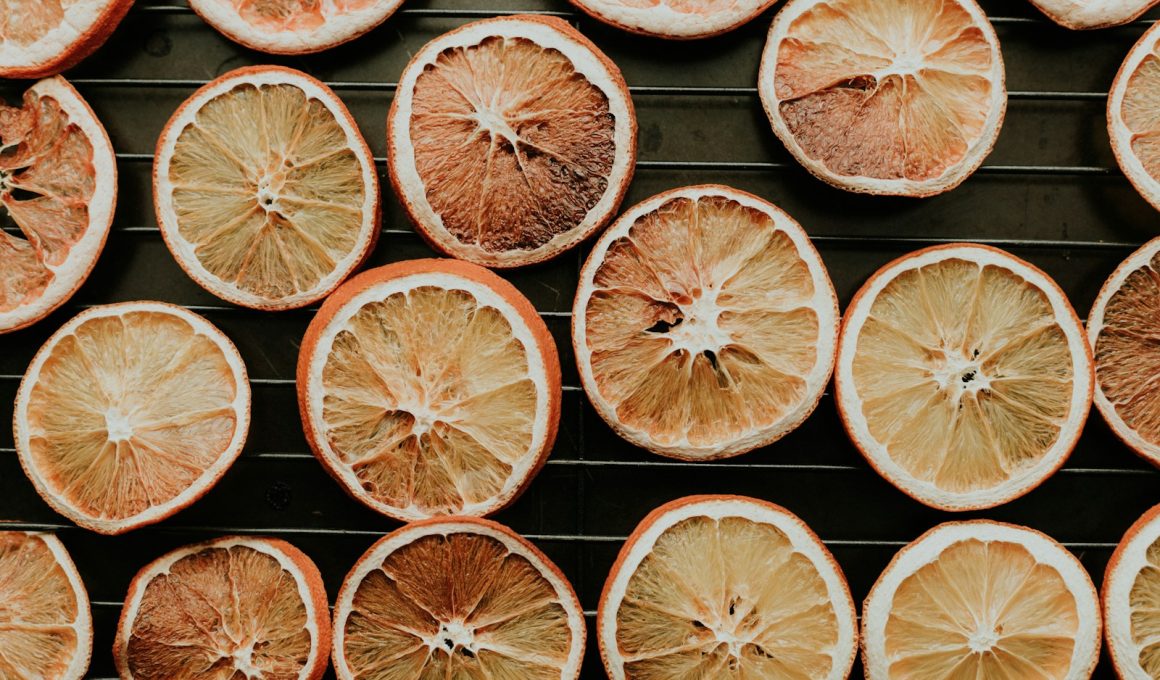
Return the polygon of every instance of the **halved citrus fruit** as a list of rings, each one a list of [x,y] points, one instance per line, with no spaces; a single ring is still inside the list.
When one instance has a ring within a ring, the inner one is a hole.
[[[1157,388],[1160,374],[1160,237],[1151,241],[1131,255],[1116,269],[1103,286],[1091,310],[1087,326],[1088,338],[1093,349],[1096,375],[1094,402],[1115,434],[1137,453],[1154,464],[1160,465],[1160,392]]]
[[[849,434],[874,469],[906,494],[932,507],[953,511],[981,509],[1005,503],[1034,489],[1062,465],[1078,440],[1090,408],[1093,385],[1092,356],[1080,322],[1062,290],[1045,273],[1006,252],[981,245],[953,244],[916,251],[884,266],[857,292],[846,313],[839,343],[835,383],[838,411]]]
[[[0,677],[9,680],[40,678],[47,680],[82,680],[88,668],[93,644],[93,627],[88,596],[83,583],[70,556],[59,539],[50,534],[0,531]]]
[[[1123,680],[1153,680],[1160,677],[1160,506],[1154,506],[1128,529],[1109,561],[1103,582],[1102,599],[1106,639],[1111,659],[1118,675]]]
[[[304,54],[322,51],[350,41],[370,31],[386,20],[402,4],[402,0],[190,0],[190,7],[208,23],[228,38],[249,48],[273,54]]]
[[[1137,19],[1145,12],[1156,4],[1157,0],[1031,0],[1032,4],[1055,22],[1067,28],[1078,30],[1103,28],[1121,25]]]
[[[740,454],[773,441],[795,428],[814,410],[831,375],[838,324],[837,298],[823,262],[801,227],[784,212],[758,197],[724,186],[704,185],[677,189],[654,196],[626,211],[601,237],[582,270],[573,311],[573,342],[583,386],[596,410],[624,438],[656,453],[689,460],[704,460]]]
[[[158,302],[132,302],[90,308],[63,325],[36,354],[21,383],[15,402],[14,429],[16,447],[22,466],[41,496],[58,512],[79,525],[103,534],[118,534],[165,519],[196,501],[210,489],[238,456],[246,438],[250,413],[250,389],[242,359],[229,339],[205,319],[182,308]]]
[[[285,541],[257,537],[227,537],[174,550],[143,568],[133,579],[123,607],[113,650],[117,669],[122,680],[231,680],[235,679],[320,680],[326,671],[332,631],[327,597],[319,571],[307,555]]]
[[[1118,164],[1134,187],[1154,207],[1160,210],[1160,117],[1157,113],[1156,102],[1160,97],[1160,23],[1144,33],[1128,54],[1115,77],[1108,99],[1108,127],[1112,148]]]
[[[583,612],[571,585],[555,564],[529,542],[502,525],[474,518],[447,518],[410,524],[382,538],[361,557],[345,580],[334,607],[333,662],[339,680],[469,679],[574,680],[579,677],[585,646],[586,629]]]
[[[372,249],[379,233],[379,189],[373,158],[354,121],[340,99],[322,83],[298,71],[273,65],[238,69],[225,74],[194,93],[169,120],[158,143],[154,171],[156,213],[163,237],[182,268],[200,285],[224,300],[256,309],[277,310],[301,307],[325,297],[359,266]]]
[[[550,259],[591,235],[610,220],[631,180],[636,155],[636,119],[627,86],[617,67],[590,41],[561,19],[520,15],[477,21],[438,37],[423,47],[403,71],[388,117],[388,157],[391,180],[403,204],[421,234],[438,249],[450,255],[491,267],[514,267]]]
[[[857,614],[844,575],[825,546],[797,516],[772,503],[736,496],[693,496],[671,502],[650,513],[630,536],[613,567],[600,600],[597,624],[602,657],[611,680],[667,680],[675,678],[723,678],[757,680],[848,678],[857,652]]]
[[[0,78],[38,78],[55,74],[70,68],[94,52],[107,40],[133,4],[133,0],[9,0],[0,14]]]
[[[298,361],[298,400],[308,440],[322,464],[354,498],[380,512],[404,521],[440,515],[486,515],[507,506],[523,491],[547,458],[558,429],[562,389],[559,360],[552,337],[532,306],[512,285],[481,267],[460,261],[432,259],[402,262],[367,271],[348,282],[326,301],[306,332]]]
[[[26,91],[22,108],[0,105],[0,263],[0,334],[31,325],[64,303],[85,281],[101,253],[113,219],[117,190],[116,156],[104,128],[78,92],[62,77],[54,77],[38,82]],[[17,228],[5,229],[7,220]]]
[[[929,196],[954,188],[979,167],[996,142],[1006,109],[1004,69],[997,36],[976,0],[790,0],[775,16],[761,62],[758,90],[775,132],[793,156],[815,176],[841,189],[874,194]]]
[[[862,610],[862,659],[868,680],[926,680],[932,678],[1034,678],[1046,680],[1082,680],[1090,678],[1098,661],[1102,620],[1094,584],[1082,565],[1067,549],[1049,537],[1029,528],[989,521],[943,523],[902,549],[894,558],[869,593]]]
[[[637,33],[672,39],[690,39],[710,37],[733,30],[754,19],[777,0],[570,0],[579,8],[594,18],[622,29]]]

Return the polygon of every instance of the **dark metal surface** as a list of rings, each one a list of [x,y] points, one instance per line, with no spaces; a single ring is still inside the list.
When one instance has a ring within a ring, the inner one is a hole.
[[[121,186],[116,223],[94,275],[69,305],[31,329],[0,337],[0,420],[7,422],[20,376],[35,351],[51,332],[86,305],[137,299],[160,299],[188,306],[220,326],[239,346],[254,382],[254,419],[246,451],[220,484],[198,504],[157,527],[110,539],[70,527],[41,501],[18,467],[9,428],[0,428],[0,520],[21,527],[57,529],[76,560],[93,600],[97,635],[91,677],[112,677],[111,642],[122,599],[135,570],[170,547],[226,533],[266,533],[293,541],[319,563],[332,599],[349,567],[377,537],[398,525],[349,500],[310,455],[299,425],[293,383],[297,347],[313,310],[268,315],[231,307],[202,290],[180,270],[162,243],[152,212],[150,173],[154,142],[170,114],[197,86],[237,66],[272,62],[297,67],[332,84],[348,104],[381,163],[390,92],[409,56],[430,38],[472,19],[525,9],[574,20],[622,68],[631,87],[640,122],[640,164],[626,206],[669,187],[708,182],[729,183],[772,200],[793,215],[816,240],[844,304],[870,273],[895,256],[932,243],[972,239],[1006,247],[1054,275],[1083,316],[1104,279],[1129,251],[1160,231],[1160,215],[1139,198],[1115,166],[1105,132],[1104,97],[1120,62],[1150,21],[1098,32],[1076,33],[1055,27],[1020,0],[985,0],[1003,45],[1011,98],[1002,137],[983,169],[952,193],[921,201],[856,196],[828,188],[799,168],[772,135],[753,88],[769,16],[724,37],[677,45],[625,34],[576,15],[563,0],[412,0],[383,26],[352,44],[309,58],[273,58],[239,48],[205,25],[179,1],[140,0],[105,48],[68,74],[107,126],[120,160]],[[833,549],[859,601],[896,550],[936,523],[963,516],[934,512],[904,497],[870,470],[845,437],[829,397],[798,431],[766,449],[726,462],[695,465],[653,457],[616,438],[589,406],[579,388],[569,340],[570,309],[583,248],[549,263],[506,274],[541,311],[561,350],[565,386],[562,429],[550,462],[518,503],[495,518],[530,537],[556,561],[576,586],[585,607],[591,611],[622,539],[657,504],[690,493],[739,493],[774,500],[802,516]],[[1064,469],[1027,497],[979,516],[1026,524],[1050,534],[1075,551],[1099,584],[1109,553],[1129,524],[1160,498],[1160,475],[1117,442],[1094,411],[1078,448]],[[385,182],[384,232],[370,264],[432,255],[412,230]],[[584,678],[603,678],[592,631]],[[1112,676],[1105,661],[1096,677]]]

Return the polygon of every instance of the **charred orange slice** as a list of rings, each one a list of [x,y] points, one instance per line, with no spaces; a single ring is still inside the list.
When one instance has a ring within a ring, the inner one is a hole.
[[[1160,506],[1155,506],[1147,512],[1128,529],[1108,563],[1102,589],[1102,599],[1106,639],[1109,653],[1118,676],[1123,680],[1153,680],[1160,677],[1160,600]]]
[[[6,0],[0,16],[0,78],[38,78],[53,75],[72,67],[95,51],[107,40],[133,4],[133,0]]]
[[[774,4],[777,0],[571,0],[575,5],[592,17],[628,31],[670,39],[689,39],[709,37],[730,31],[754,19],[766,9]]]
[[[1058,24],[1071,29],[1097,29],[1121,25],[1133,21],[1156,4],[1156,0],[1031,0],[1033,5]]]
[[[402,4],[402,0],[190,0],[190,6],[198,15],[228,38],[251,49],[277,54],[301,54],[317,52],[343,44],[368,32],[386,20]]]
[[[1160,26],[1152,26],[1134,45],[1117,73],[1108,98],[1108,127],[1112,148],[1119,165],[1136,190],[1155,208],[1160,209],[1160,120],[1155,103],[1160,97]]]

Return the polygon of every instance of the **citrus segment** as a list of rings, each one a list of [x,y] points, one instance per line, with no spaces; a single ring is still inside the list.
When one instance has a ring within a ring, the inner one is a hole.
[[[84,100],[62,77],[42,80],[26,91],[22,107],[11,107],[0,103],[0,220],[7,218],[14,227],[0,230],[0,327],[0,334],[35,323],[67,300],[85,280],[101,252],[113,218],[117,182],[115,156],[104,129]]]
[[[164,519],[202,496],[239,454],[248,428],[250,392],[243,363],[228,338],[202,318],[183,309],[160,303],[137,302],[93,308],[75,317],[50,338],[31,363],[17,395],[15,421],[16,446],[24,469],[46,502],[79,525],[103,533],[119,533]]]
[[[402,0],[190,0],[192,9],[215,28],[232,40],[253,49],[276,54],[304,54],[322,51],[350,41],[368,32],[386,20],[402,4]]]
[[[531,680],[574,679],[579,676],[585,641],[584,617],[575,593],[557,568],[535,547],[506,528],[488,521],[461,518],[421,522],[399,529],[372,546],[347,577],[335,605],[334,664],[339,679],[402,680],[413,678],[519,678]]]
[[[605,586],[598,614],[601,653],[612,680],[666,680],[670,678],[733,678],[755,680],[782,678],[846,678],[857,650],[855,610],[845,580],[829,552],[800,519],[778,506],[747,498],[701,496],[682,499],[658,508],[645,519],[625,544]]]
[[[117,26],[132,5],[134,0],[7,0],[0,16],[0,78],[38,78],[55,74],[72,67],[101,46]]]
[[[378,186],[371,155],[344,105],[325,85],[295,70],[269,66],[234,70],[196,92],[171,119],[159,141],[155,179],[158,218],[164,238],[181,266],[201,285],[225,300],[260,309],[284,309],[300,307],[323,298],[359,265],[371,249],[379,231]]]
[[[959,184],[981,164],[995,142],[1004,114],[1006,99],[1002,61],[995,32],[974,0],[941,0],[937,3],[917,0],[792,0],[776,15],[762,59],[758,89],[777,136],[807,169],[829,183],[856,192],[923,196],[943,192]]]
[[[692,39],[713,36],[735,29],[755,18],[766,9],[774,4],[775,0],[571,0],[577,7],[597,19],[629,31],[671,39]]]
[[[120,677],[126,680],[230,680],[241,678],[272,680],[318,680],[325,672],[331,632],[327,599],[317,567],[300,550],[278,539],[228,537],[175,550],[142,569],[132,582],[118,628],[114,656]]]
[[[739,454],[770,442],[796,427],[814,408],[831,374],[838,315],[834,291],[823,264],[802,229],[780,209],[754,196],[719,185],[682,188],[653,197],[627,211],[599,240],[582,272],[574,308],[573,341],[584,387],[599,413],[627,440],[661,454],[690,459],[707,459]]]
[[[1105,575],[1102,592],[1106,639],[1113,664],[1119,677],[1125,680],[1153,680],[1160,677],[1160,566],[1160,508],[1154,506],[1129,528],[1110,559]]]
[[[619,203],[631,177],[635,153],[636,122],[626,86],[617,68],[589,41],[563,21],[552,18],[516,16],[475,22],[442,36],[427,44],[404,70],[388,121],[389,162],[392,182],[420,231],[438,248],[454,256],[488,266],[511,267],[546,260],[581,241],[606,223]]]
[[[872,589],[863,607],[863,660],[868,680],[947,678],[1030,678],[1078,680],[1090,677],[1098,658],[1101,623],[1094,586],[1079,561],[1055,541],[1030,529],[986,521],[942,524],[899,552]]]
[[[328,300],[310,326],[299,359],[299,400],[309,440],[322,462],[353,496],[376,510],[406,521],[437,515],[483,515],[507,505],[523,490],[550,451],[558,424],[561,394],[560,369],[554,343],[534,309],[511,285],[480,267],[448,260],[415,260],[372,270],[353,279]]]
[[[1134,20],[1156,4],[1156,0],[1031,0],[1032,4],[1058,24],[1071,29],[1095,29],[1121,25]]]
[[[1033,489],[1063,463],[1076,443],[1090,405],[1092,363],[1081,325],[1062,292],[1046,275],[1005,252],[981,246],[955,245],[917,251],[884,267],[863,287],[848,310],[839,346],[836,385],[840,415],[857,446],[880,473],[909,495],[929,505],[950,511],[999,505]]]
[[[34,677],[52,680],[79,680],[85,676],[91,655],[93,630],[88,596],[72,561],[62,543],[53,535],[21,532],[0,532],[0,678],[15,680]]]
[[[1121,66],[1113,83],[1108,100],[1108,127],[1113,150],[1119,165],[1138,192],[1156,208],[1160,210],[1160,117],[1156,113],[1156,103],[1160,98],[1160,52],[1157,45],[1160,34],[1154,27],[1146,32],[1133,47]]]

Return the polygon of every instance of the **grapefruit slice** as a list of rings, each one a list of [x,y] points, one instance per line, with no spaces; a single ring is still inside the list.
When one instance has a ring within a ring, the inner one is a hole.
[[[307,437],[321,463],[356,500],[404,522],[439,515],[488,515],[515,501],[548,457],[558,429],[562,389],[559,360],[551,335],[531,304],[509,283],[481,267],[451,260],[414,260],[371,270],[352,279],[327,300],[308,328],[298,359],[298,398]]]
[[[693,39],[714,36],[733,30],[754,19],[777,1],[775,0],[572,0],[573,4],[594,18],[622,29],[636,33],[671,39]]]
[[[1035,6],[1052,20],[1064,27],[1077,30],[1105,28],[1125,24],[1138,18],[1155,4],[1157,0],[1030,0]]]
[[[320,680],[326,671],[331,634],[328,601],[319,571],[307,555],[285,541],[267,538],[227,537],[174,550],[143,568],[131,582],[119,623],[113,651],[117,670],[122,680],[228,680],[244,678],[270,680]]]
[[[91,308],[72,319],[51,337],[33,359],[17,392],[14,420],[15,444],[22,466],[40,495],[58,512],[79,525],[103,534],[118,534],[165,519],[196,501],[219,479],[240,453],[247,433],[250,411],[250,389],[242,359],[228,338],[206,320],[182,308],[158,302],[131,302]]]
[[[62,543],[52,534],[0,531],[0,678],[15,680],[26,678],[42,678],[54,680],[82,680],[88,668],[93,644],[93,627],[88,596],[74,564]]]
[[[626,440],[660,454],[688,460],[706,460],[740,454],[778,439],[799,425],[814,409],[829,380],[833,365],[838,322],[837,298],[823,263],[802,228],[780,209],[755,196],[723,186],[706,185],[677,189],[657,195],[628,210],[600,238],[582,271],[573,311],[573,343],[583,385],[597,412]]]
[[[980,166],[996,141],[1005,114],[1006,100],[1003,63],[996,34],[976,0],[790,0],[775,16],[761,61],[758,90],[776,135],[799,162],[815,176],[841,189],[874,194],[928,197],[955,188]]]
[[[1144,33],[1128,54],[1117,74],[1110,91],[1108,102],[1108,128],[1113,151],[1119,165],[1136,190],[1154,207],[1160,210],[1160,116],[1156,115],[1155,103],[1160,93],[1160,24],[1156,24]]]
[[[565,22],[556,18],[517,15],[474,22],[439,37],[425,45],[404,70],[388,117],[388,157],[391,180],[403,204],[421,234],[434,246],[449,255],[491,267],[514,267],[546,260],[579,243],[607,223],[616,209],[631,179],[636,153],[636,118],[626,84],[617,67],[591,42]]]
[[[8,0],[0,17],[0,78],[39,78],[56,74],[74,66],[100,47],[112,33],[133,4],[133,0]]]
[[[540,680],[574,680],[579,677],[586,637],[584,615],[574,591],[559,569],[532,544],[502,525],[472,517],[421,521],[399,529],[374,544],[355,565],[340,590],[334,609],[333,662],[339,680],[394,680],[460,678]]]
[[[348,42],[370,31],[386,20],[402,4],[402,0],[190,0],[190,7],[208,23],[228,38],[251,49],[276,54],[303,54],[319,52]]]
[[[1091,354],[1082,325],[1063,292],[1045,273],[1006,252],[981,245],[953,244],[919,250],[882,267],[859,291],[848,308],[839,341],[835,386],[839,414],[853,441],[874,468],[900,490],[926,505],[949,511],[975,510],[1000,505],[1033,490],[1063,464],[1077,442],[1089,411],[1094,380]]]
[[[78,92],[60,76],[39,81],[25,92],[23,107],[10,107],[0,102],[0,263],[0,334],[25,327],[41,319],[69,299],[89,275],[102,250],[113,219],[117,189],[116,157],[105,130]]]
[[[283,67],[261,66],[233,70],[195,92],[169,120],[158,143],[154,172],[157,219],[166,242],[180,265],[197,283],[224,300],[256,309],[279,310],[301,307],[324,298],[360,265],[373,248],[379,232],[379,190],[373,157],[345,106],[327,86],[303,73]]]
[[[864,603],[862,615],[863,662],[867,680],[925,680],[929,678],[1039,678],[1046,680],[1085,680],[1091,677],[1099,656],[1101,620],[1095,586],[1079,561],[1065,548],[1046,535],[1024,527],[989,521],[972,521],[941,524],[901,550],[879,578]]]
[[[1155,506],[1147,512],[1129,528],[1114,552],[1108,564],[1102,588],[1102,598],[1107,646],[1118,677],[1124,680],[1152,680],[1160,676],[1160,608],[1157,604],[1160,600],[1160,506]]]
[[[763,501],[737,496],[692,496],[665,504],[648,515],[629,538],[614,565],[601,597],[597,623],[602,657],[611,680],[668,680],[672,678],[726,678],[744,680],[774,680],[800,678],[840,680],[848,677],[857,652],[857,614],[844,575],[825,546],[799,518],[783,508]]]
[[[1127,258],[1105,282],[1091,310],[1087,326],[1088,337],[1094,352],[1096,378],[1094,402],[1115,434],[1132,449],[1153,464],[1160,465],[1160,392],[1155,388],[1160,376],[1160,314],[1160,238],[1151,241]]]

